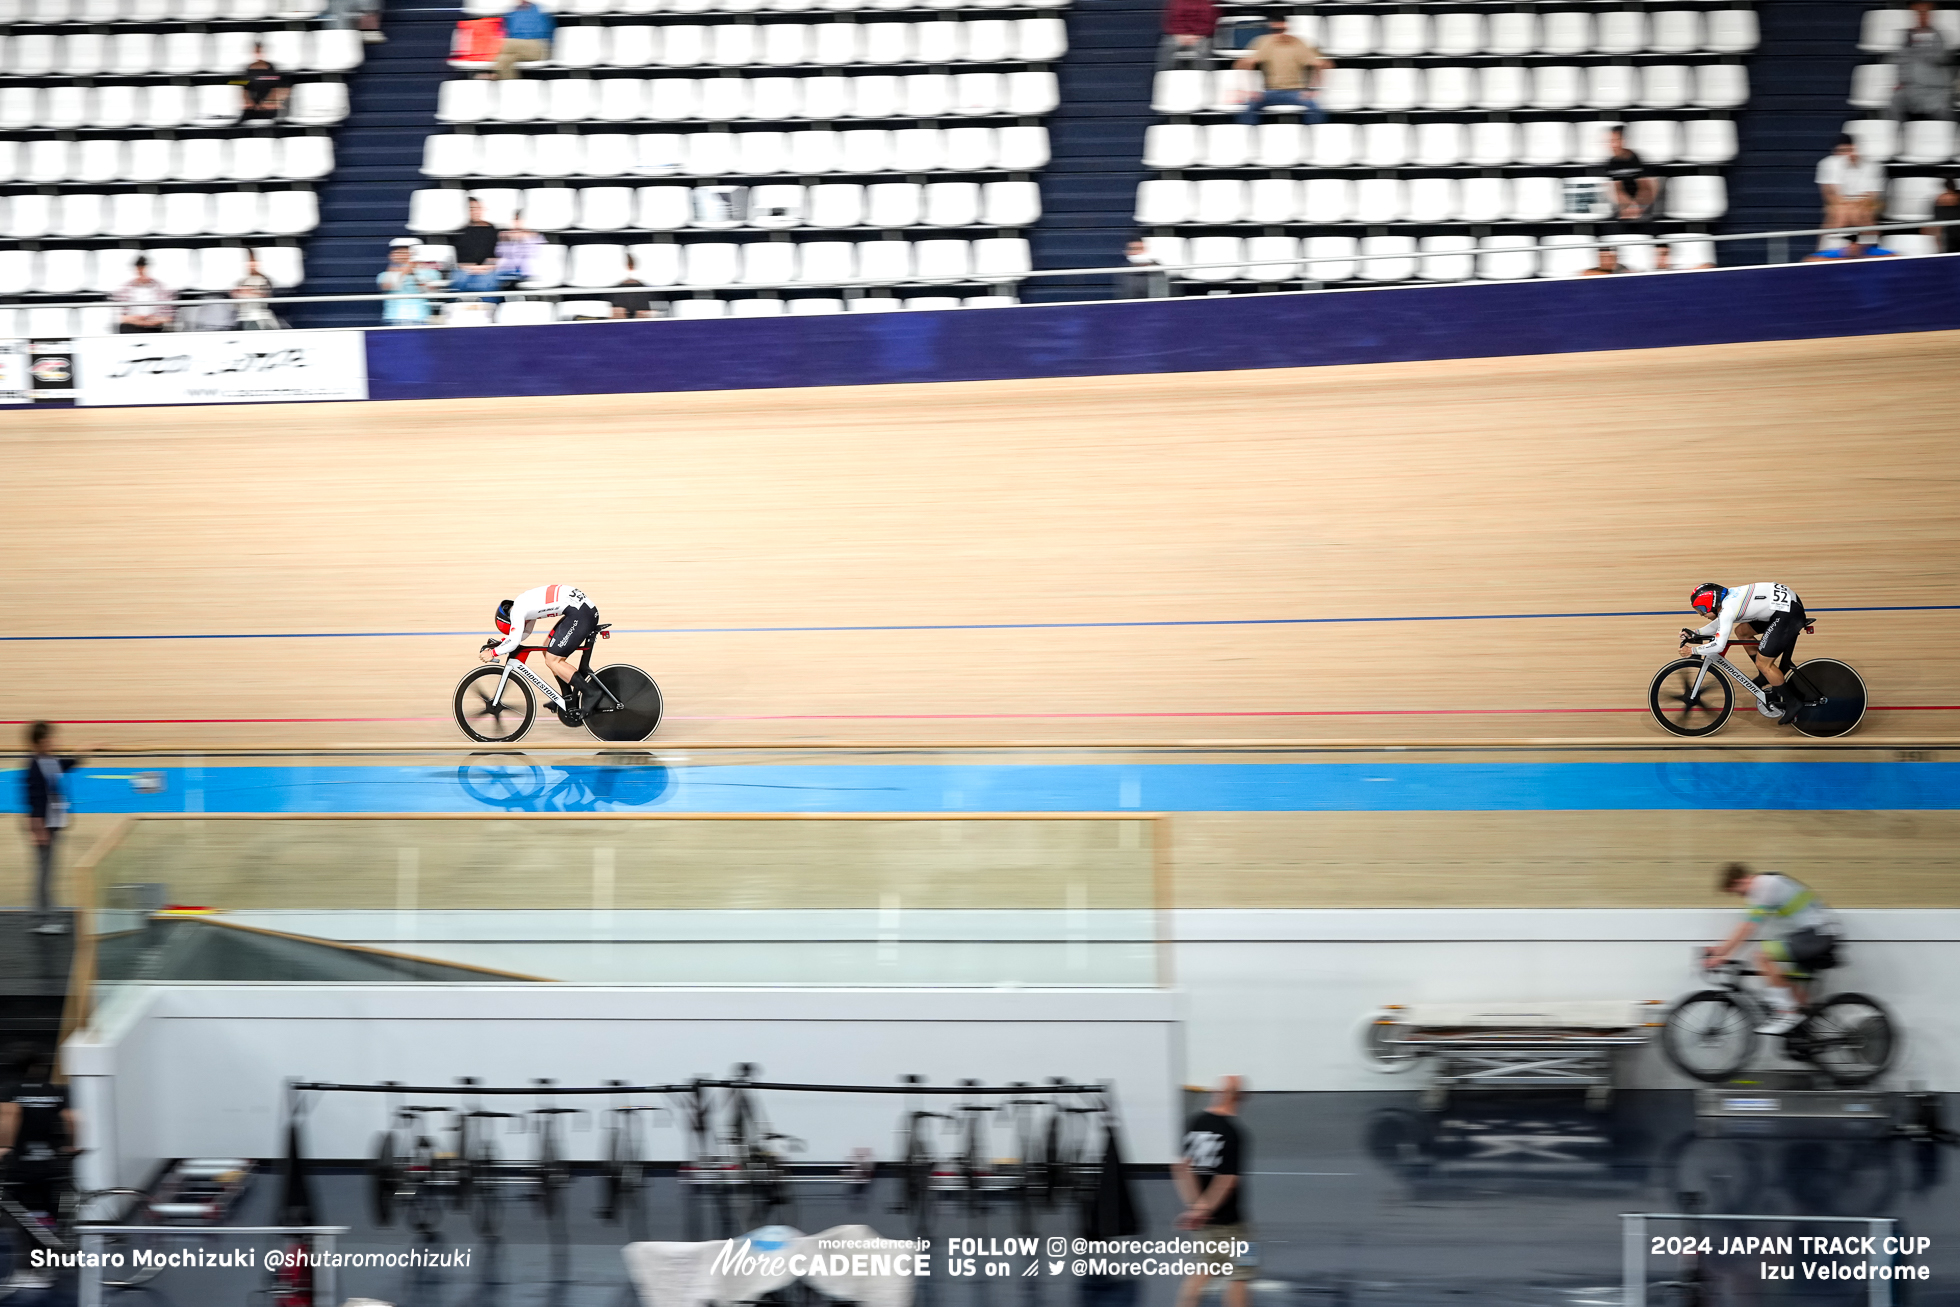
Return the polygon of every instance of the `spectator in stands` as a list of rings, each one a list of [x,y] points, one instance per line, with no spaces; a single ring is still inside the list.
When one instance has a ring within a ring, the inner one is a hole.
[[[1843,245],[1829,249],[1821,249],[1805,258],[1805,262],[1832,260],[1851,260],[1895,256],[1897,252],[1876,243],[1864,244],[1854,238]]]
[[[1685,271],[1713,269],[1716,265],[1712,262],[1708,262],[1677,265],[1674,261],[1674,251],[1672,243],[1663,241],[1655,245],[1655,271]]]
[[[1626,145],[1623,127],[1617,125],[1607,130],[1609,156],[1602,170],[1610,183],[1610,197],[1616,217],[1623,221],[1639,221],[1650,216],[1658,196],[1659,183],[1640,155]]]
[[[139,254],[133,261],[133,278],[112,292],[112,300],[122,306],[118,322],[118,334],[138,334],[159,333],[169,330],[173,318],[172,291],[148,274],[148,259]]]
[[[440,271],[430,261],[415,261],[414,254],[418,243],[413,237],[398,237],[391,241],[388,266],[377,276],[377,286],[383,293],[402,296],[383,301],[382,323],[387,326],[422,325],[430,319],[432,307],[427,292],[441,288],[443,281]]]
[[[1920,0],[1910,6],[1915,15],[1913,24],[1902,36],[1900,49],[1890,55],[1888,60],[1898,66],[1898,84],[1888,108],[1888,117],[1898,121],[1913,117],[1950,121],[1954,117],[1952,99],[1953,84],[1952,53],[1945,38],[1932,23],[1933,4],[1925,0]]]
[[[1326,120],[1326,115],[1317,102],[1316,93],[1324,72],[1334,66],[1316,47],[1290,34],[1285,15],[1275,15],[1269,22],[1269,31],[1254,42],[1246,54],[1232,65],[1240,70],[1260,69],[1265,90],[1249,94],[1237,121],[1249,126],[1257,126],[1261,110],[1272,105],[1298,106],[1303,110],[1302,121],[1315,124]]]
[[[283,325],[272,311],[269,302],[274,289],[271,281],[261,270],[255,254],[248,252],[245,275],[235,284],[230,293],[236,312],[236,327],[240,330],[259,330],[280,329]]]
[[[361,31],[363,43],[380,43],[387,39],[380,29],[381,0],[330,0],[328,14],[330,25],[337,29],[355,29]]]
[[[1933,202],[1932,217],[1937,222],[1960,222],[1960,189],[1956,189],[1955,178],[1949,177],[1944,180],[1943,189]],[[1923,234],[1932,238],[1939,253],[1960,253],[1960,226],[1930,226],[1922,230]]]
[[[290,95],[291,79],[264,58],[263,46],[254,45],[254,59],[246,66],[242,90],[243,112],[241,121],[271,123],[280,116]]]
[[[1125,260],[1134,267],[1134,271],[1116,274],[1115,297],[1121,299],[1153,298],[1168,296],[1168,279],[1159,262],[1151,253],[1146,242],[1141,239],[1133,239],[1126,245]]]
[[[1167,0],[1163,16],[1163,36],[1160,44],[1157,68],[1162,71],[1178,68],[1205,69],[1210,67],[1213,41],[1219,18],[1216,0]]]
[[[496,248],[497,267],[495,275],[501,289],[516,285],[530,278],[536,271],[535,263],[537,251],[544,245],[543,237],[525,227],[522,213],[514,215],[512,225],[501,232]]]
[[[1884,166],[1862,158],[1853,135],[1842,134],[1831,154],[1819,162],[1814,178],[1821,191],[1824,209],[1823,224],[1826,228],[1842,229],[1868,225],[1875,220],[1886,179]],[[1828,247],[1834,237],[1820,237],[1819,250]]]
[[[519,62],[540,62],[549,58],[551,40],[555,31],[555,18],[530,0],[517,0],[516,6],[503,16],[503,40],[493,73],[478,76],[502,80],[518,77],[516,66]]]
[[[458,275],[453,279],[452,288],[458,291],[491,291],[501,288],[497,277],[499,230],[485,218],[481,202],[471,198],[467,207],[468,219],[465,226],[454,234],[453,241]]]
[[[655,317],[652,292],[646,289],[644,283],[637,278],[637,264],[630,252],[626,257],[627,276],[620,284],[620,288],[606,297],[611,307],[611,317],[615,319],[637,319]]]
[[[1595,266],[1580,273],[1581,277],[1591,277],[1621,274],[1627,270],[1619,265],[1617,250],[1611,246],[1603,246],[1597,252],[1597,260]]]

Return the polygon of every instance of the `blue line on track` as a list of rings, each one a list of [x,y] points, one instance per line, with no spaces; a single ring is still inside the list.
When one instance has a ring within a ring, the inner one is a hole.
[[[83,768],[75,784],[76,808],[83,812],[312,812],[494,813],[498,811],[904,813],[1124,811],[1274,811],[1949,810],[1960,808],[1960,763],[1659,761],[1597,763],[1300,763],[1013,765],[906,765],[554,766],[538,763],[440,766],[247,766],[162,769],[161,793],[135,793],[131,769]],[[21,791],[10,777],[0,777],[11,806]]]
[[[897,632],[920,631],[1090,629],[1123,628],[1270,626],[1331,624],[1545,620],[1680,616],[1675,610],[1631,610],[1625,611],[1236,619],[1145,620],[1090,622],[1030,622],[692,628],[613,628],[616,634],[715,634]],[[69,642],[446,637],[484,636],[484,630],[404,631],[168,634],[155,635],[4,635],[0,642]],[[1811,613],[1896,612],[1960,610],[1960,604],[1859,606],[1815,609]]]

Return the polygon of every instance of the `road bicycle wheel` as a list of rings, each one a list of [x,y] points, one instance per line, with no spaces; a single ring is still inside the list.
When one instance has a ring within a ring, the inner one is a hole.
[[[1847,734],[1859,725],[1867,707],[1866,689],[1857,671],[1837,659],[1819,658],[1809,660],[1797,666],[1786,682],[1803,704],[1793,719],[1797,730],[1808,737],[1832,737]]]
[[[465,735],[474,740],[487,743],[509,743],[522,739],[536,718],[536,698],[528,682],[514,671],[499,697],[497,687],[504,670],[502,666],[486,664],[470,671],[457,684],[453,702],[456,721]]]
[[[1725,724],[1733,709],[1734,692],[1726,676],[1718,669],[1709,666],[1703,674],[1704,662],[1700,659],[1683,658],[1667,664],[1656,673],[1649,690],[1649,707],[1655,719],[1663,728],[1676,735],[1695,737],[1713,734]],[[1697,676],[1701,686],[1696,690]]]
[[[1662,1031],[1662,1049],[1670,1061],[1685,1074],[1708,1083],[1718,1083],[1733,1077],[1747,1066],[1756,1048],[1756,1014],[1727,991],[1710,989],[1698,992],[1680,1001],[1668,1015]]]
[[[658,726],[662,712],[662,699],[658,686],[646,673],[630,665],[618,664],[599,669],[593,676],[619,701],[616,705],[604,695],[587,697],[588,706],[593,708],[584,723],[595,737],[610,742],[635,742],[647,738]],[[595,705],[590,702],[595,697],[600,701]]]
[[[1895,1058],[1898,1045],[1895,1027],[1887,1011],[1876,1000],[1858,993],[1844,993],[1831,996],[1818,1006],[1808,1020],[1788,1037],[1793,1049],[1800,1047],[1808,1059],[1840,1086],[1864,1085],[1880,1076]]]

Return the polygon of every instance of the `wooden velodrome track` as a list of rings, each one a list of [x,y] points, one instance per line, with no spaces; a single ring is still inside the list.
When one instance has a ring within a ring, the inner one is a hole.
[[[552,580],[582,584],[618,627],[686,632],[621,635],[601,652],[652,671],[669,696],[663,742],[1660,738],[1642,706],[1697,581],[1786,580],[1816,609],[1960,603],[1959,332],[1514,359],[1053,381],[551,399],[7,413],[1,534],[10,636],[157,636],[4,643],[0,719],[64,718],[79,744],[458,742],[448,702],[501,597]],[[1842,655],[1863,671],[1879,707],[1856,738],[1942,736],[1960,702],[1960,611],[1825,614],[1805,650]],[[1655,611],[1666,615],[1552,620],[1152,626],[1150,622]],[[173,634],[451,632],[356,639],[172,640]],[[1723,738],[1768,742],[1769,727],[1740,713]],[[580,739],[549,723],[530,742]]]
[[[1,644],[0,720],[64,719],[70,744],[184,749],[370,744],[460,747],[448,703],[501,598],[548,580],[582,584],[624,633],[601,652],[652,671],[669,697],[663,745],[1150,744],[1190,741],[1666,742],[1642,706],[1697,581],[1785,580],[1818,609],[1960,604],[1960,332],[1497,360],[1010,383],[490,401],[7,413],[0,532],[10,638]],[[1178,901],[1196,906],[1707,904],[1708,813],[1268,814],[1178,817]],[[1841,655],[1863,671],[1878,707],[1850,743],[1938,746],[1960,729],[1960,610],[1824,613],[1805,651]],[[1821,884],[1842,905],[1960,904],[1950,881],[1953,813],[1869,814],[1852,824],[1818,812],[1781,817],[1750,846],[1820,878],[1861,840],[1892,869],[1883,883]],[[1269,619],[1649,612],[1660,616],[1248,625]],[[1720,740],[1763,745],[1785,738],[1741,711]],[[17,849],[0,858],[0,899],[19,903]],[[171,639],[180,635],[350,633],[366,638]],[[526,746],[586,739],[541,722]]]

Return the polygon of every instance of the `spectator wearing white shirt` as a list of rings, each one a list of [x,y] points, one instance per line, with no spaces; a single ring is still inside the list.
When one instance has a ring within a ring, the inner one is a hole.
[[[148,275],[148,259],[140,255],[133,260],[133,278],[112,292],[112,299],[121,306],[118,324],[118,334],[144,334],[164,332],[169,329],[174,314],[172,290]]]
[[[1865,159],[1859,154],[1855,139],[1847,134],[1841,136],[1832,153],[1820,161],[1814,176],[1822,195],[1824,210],[1823,225],[1828,228],[1856,228],[1873,223],[1885,185],[1885,171],[1881,165]],[[1830,236],[1820,238],[1819,249],[1827,248],[1838,242]]]

